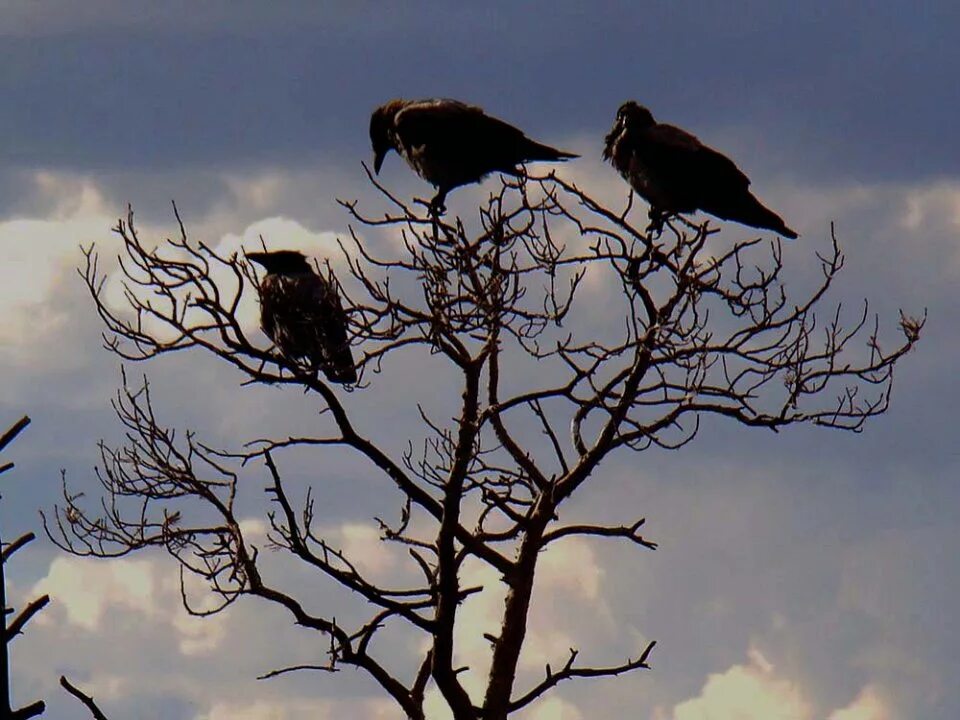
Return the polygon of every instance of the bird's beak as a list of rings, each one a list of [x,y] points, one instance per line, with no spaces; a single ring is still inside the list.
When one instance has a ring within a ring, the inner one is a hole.
[[[379,175],[380,170],[386,154],[387,154],[387,150],[375,150],[374,165],[375,174]]]

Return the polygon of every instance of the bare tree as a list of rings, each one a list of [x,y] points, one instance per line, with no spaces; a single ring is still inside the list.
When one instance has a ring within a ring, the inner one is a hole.
[[[29,621],[49,603],[49,596],[45,594],[30,601],[7,623],[7,617],[17,611],[7,606],[6,585],[6,569],[9,558],[36,538],[33,532],[27,532],[8,544],[0,542],[0,608],[3,612],[2,627],[2,645],[0,645],[0,717],[21,720],[41,715],[45,710],[45,702],[38,700],[16,710],[12,707],[11,669],[9,647],[12,641],[21,634]],[[0,436],[0,453],[14,441],[31,422],[29,416],[24,416]],[[14,468],[12,462],[0,462],[0,475]]]
[[[8,625],[6,618],[16,610],[7,607],[6,586],[6,569],[8,561],[14,554],[36,539],[34,532],[26,532],[10,543],[0,542],[0,607],[3,611],[2,637],[4,641],[0,650],[0,717],[15,720],[24,720],[42,715],[47,708],[41,699],[15,710],[12,706],[11,667],[9,645],[17,636],[22,634],[27,623],[51,601],[49,595],[45,594],[31,600],[18,612]],[[23,416],[0,436],[0,454],[32,423],[28,416]],[[65,677],[60,676],[61,685],[71,694],[81,700],[97,720],[107,720],[92,699],[78,690]],[[0,462],[0,475],[13,469],[14,462]]]
[[[81,555],[114,556],[149,547],[164,547],[184,568],[206,580],[223,609],[245,594],[286,607],[297,624],[322,634],[329,645],[326,665],[274,669],[269,675],[305,668],[334,670],[348,664],[367,672],[413,720],[424,719],[424,692],[432,681],[458,720],[500,720],[530,705],[564,680],[617,675],[647,668],[653,641],[627,659],[600,666],[582,664],[573,649],[529,687],[516,687],[540,551],[568,537],[620,540],[651,550],[656,545],[641,534],[644,519],[622,524],[601,517],[578,525],[560,521],[561,506],[596,477],[601,464],[615,451],[684,447],[711,416],[771,431],[800,423],[859,432],[868,419],[887,410],[895,363],[915,344],[924,321],[900,316],[903,339],[884,351],[866,304],[848,321],[839,307],[817,312],[844,262],[835,237],[819,260],[820,281],[800,300],[787,299],[781,247],[754,238],[724,245],[716,229],[674,220],[658,238],[634,226],[629,213],[610,210],[576,186],[553,175],[504,181],[471,221],[428,217],[375,183],[388,212],[371,216],[355,202],[341,202],[352,222],[340,246],[348,269],[342,288],[361,374],[356,393],[371,392],[391,378],[390,356],[403,347],[438,355],[456,369],[461,385],[459,414],[448,422],[421,412],[423,440],[394,458],[385,439],[359,432],[350,394],[284,358],[247,330],[237,314],[241,296],[258,284],[254,271],[237,256],[225,257],[189,238],[178,215],[180,236],[156,246],[140,238],[131,213],[114,228],[123,242],[124,306],[109,303],[97,253],[91,247],[82,273],[106,329],[106,347],[126,360],[143,361],[181,351],[209,353],[237,370],[247,382],[300,386],[330,420],[329,434],[261,439],[231,449],[213,448],[191,433],[178,435],[155,416],[148,383],[122,386],[114,406],[128,436],[122,447],[102,446],[103,512],[91,512],[64,486],[64,503],[49,520],[49,532],[65,549]],[[419,581],[398,588],[378,585],[314,526],[313,494],[295,503],[280,468],[285,450],[307,447],[321,453],[356,452],[398,497],[398,520],[378,520],[383,541],[402,546]],[[236,508],[239,478],[265,467],[272,502],[270,541],[322,575],[365,598],[369,620],[348,628],[329,614],[313,615],[296,595],[263,579],[264,559],[243,532]],[[459,605],[480,588],[467,586],[461,572],[467,558],[494,567],[507,591],[499,634],[489,637],[493,654],[482,698],[468,695],[454,657]],[[416,667],[391,669],[376,655],[371,640],[394,623],[422,633],[430,642]],[[582,292],[588,275],[613,290],[602,333],[576,315],[590,299]],[[377,255],[356,228],[401,238]]]

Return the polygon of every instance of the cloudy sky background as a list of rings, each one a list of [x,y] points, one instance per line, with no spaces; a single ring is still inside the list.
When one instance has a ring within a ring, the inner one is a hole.
[[[545,562],[527,671],[562,660],[571,641],[589,647],[599,661],[613,662],[656,638],[652,672],[564,688],[528,715],[536,720],[638,717],[653,720],[952,720],[959,716],[956,598],[960,592],[956,411],[960,404],[957,281],[960,276],[960,98],[956,86],[960,10],[954,2],[816,3],[484,3],[471,9],[436,3],[318,5],[311,3],[4,2],[0,3],[0,423],[4,428],[26,412],[35,422],[6,455],[18,470],[5,476],[0,520],[5,538],[40,526],[36,511],[57,501],[61,467],[75,487],[90,489],[98,439],[120,437],[108,403],[119,380],[119,362],[100,348],[100,326],[76,272],[82,246],[96,241],[108,257],[119,248],[109,229],[132,202],[145,236],[160,238],[173,232],[170,200],[176,199],[192,237],[229,249],[265,237],[270,245],[306,247],[321,258],[347,225],[334,197],[370,197],[359,162],[370,158],[366,122],[372,108],[389,97],[450,96],[477,103],[541,140],[584,154],[561,172],[614,203],[623,202],[624,186],[598,155],[619,103],[632,97],[737,159],[758,191],[803,237],[786,247],[787,276],[802,289],[835,221],[848,263],[832,301],[871,300],[893,341],[897,309],[931,312],[923,342],[898,368],[892,410],[859,436],[802,428],[774,436],[715,423],[682,452],[616,457],[577,511],[646,516],[657,553],[585,543],[559,546]],[[276,610],[250,601],[213,620],[190,620],[179,611],[175,567],[164,558],[144,555],[113,562],[81,563],[38,541],[9,568],[14,599],[49,590],[55,601],[13,646],[17,700],[47,699],[51,718],[87,716],[54,685],[62,672],[95,694],[110,716],[249,720],[342,717],[394,718],[395,710],[356,672],[255,682],[256,675],[288,661],[316,661],[323,648]],[[144,365],[168,422],[231,444],[312,421],[312,409],[298,393],[239,387],[239,377],[204,358]],[[324,457],[324,477],[303,477],[325,488],[322,522],[375,573],[388,572],[394,560],[371,535],[370,518],[393,507],[361,464]],[[413,402],[433,396],[446,377],[409,362],[395,365],[396,390],[349,397],[370,431],[401,445],[393,432]],[[399,193],[423,196],[429,189],[391,155],[382,176]],[[325,603],[343,602],[339,594],[281,563],[275,572]],[[478,628],[489,622],[499,600],[489,597],[465,608]],[[488,187],[457,192],[452,208],[467,211]],[[482,652],[464,638],[464,658]]]

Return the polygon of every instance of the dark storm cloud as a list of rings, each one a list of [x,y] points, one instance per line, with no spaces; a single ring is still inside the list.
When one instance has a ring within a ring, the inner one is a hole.
[[[546,140],[574,133],[602,136],[621,100],[632,96],[651,105],[656,115],[709,137],[717,128],[749,126],[773,153],[794,158],[791,169],[802,176],[902,178],[958,173],[958,145],[949,141],[960,118],[960,100],[944,74],[960,64],[960,50],[953,40],[960,14],[954,3],[888,3],[868,11],[857,3],[773,5],[753,1],[709,8],[681,2],[643,5],[552,3],[534,11],[527,5],[497,3],[471,8],[424,3],[327,10],[307,3],[289,3],[274,11],[252,3],[209,4],[178,14],[175,5],[95,4],[90,11],[67,5],[59,15],[33,4],[17,6],[0,50],[2,159],[7,163],[97,168],[153,169],[174,166],[349,162],[367,154],[366,119],[371,108],[390,96],[453,95],[480,103]]]

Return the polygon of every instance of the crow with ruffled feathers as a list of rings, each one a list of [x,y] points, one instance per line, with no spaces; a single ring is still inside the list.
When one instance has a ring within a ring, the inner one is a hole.
[[[302,253],[290,250],[246,253],[246,258],[264,267],[266,274],[260,284],[261,327],[285,358],[294,363],[303,363],[313,371],[321,370],[330,381],[343,384],[357,382],[357,375],[347,333],[347,318],[334,282],[316,273]]]
[[[656,122],[648,109],[629,100],[619,108],[614,126],[605,139],[603,158],[611,163],[631,186],[650,204],[651,227],[659,232],[665,219],[669,215],[691,213],[699,210],[719,218],[736,222],[755,228],[772,230],[787,238],[798,238],[797,233],[788,227],[778,215],[761,204],[749,190],[750,180],[729,158],[702,143],[693,135],[677,127]]]
[[[451,189],[464,185],[479,182],[491,172],[520,175],[519,165],[533,161],[561,161],[579,156],[531,140],[519,129],[487,114],[480,108],[451,99],[430,99],[414,101],[396,99],[383,104],[373,112],[370,123],[370,137],[374,153],[374,171],[379,174],[385,155],[391,150],[397,151],[417,174],[438,190],[430,205],[438,212],[443,210],[446,195]]]

